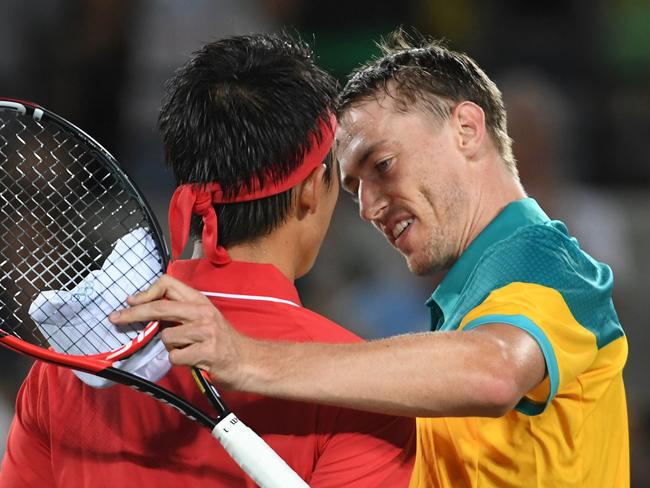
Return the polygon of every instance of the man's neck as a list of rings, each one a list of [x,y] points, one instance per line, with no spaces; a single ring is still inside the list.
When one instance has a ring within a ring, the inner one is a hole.
[[[294,248],[293,240],[288,238],[288,236],[279,229],[267,236],[261,237],[256,240],[234,245],[227,248],[228,254],[233,261],[267,264],[271,264],[278,268],[292,283],[296,278],[296,263],[294,257],[297,251]],[[195,241],[192,258],[197,259],[204,256],[202,241]]]
[[[461,243],[459,257],[471,243],[508,204],[527,196],[520,182],[508,169],[499,170],[483,176],[483,180],[477,186],[478,190],[473,197],[472,212],[468,220]]]

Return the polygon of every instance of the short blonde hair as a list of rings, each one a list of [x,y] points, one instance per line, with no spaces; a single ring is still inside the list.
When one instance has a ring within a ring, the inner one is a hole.
[[[454,107],[464,101],[472,101],[484,110],[487,130],[505,164],[512,173],[517,176],[516,161],[512,151],[512,141],[507,132],[507,118],[500,90],[475,61],[465,54],[448,49],[441,41],[433,40],[417,34],[408,35],[401,28],[388,35],[388,39],[379,43],[383,56],[368,63],[354,71],[339,96],[338,110],[341,117],[350,106],[384,95],[389,95],[394,99],[398,110],[406,111],[411,107],[417,105],[441,120],[448,119]]]

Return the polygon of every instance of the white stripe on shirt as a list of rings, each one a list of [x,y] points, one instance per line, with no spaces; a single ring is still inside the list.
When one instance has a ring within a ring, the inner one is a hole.
[[[246,300],[268,301],[272,302],[288,304],[297,307],[301,306],[297,304],[288,300],[273,297],[249,295],[233,294],[222,293],[201,291],[204,295],[212,297],[226,298]]]

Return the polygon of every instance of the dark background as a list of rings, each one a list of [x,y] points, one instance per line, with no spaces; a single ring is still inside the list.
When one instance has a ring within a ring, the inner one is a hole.
[[[277,30],[290,25],[313,45],[320,64],[344,81],[351,69],[378,53],[375,42],[399,25],[415,27],[473,56],[502,89],[508,111],[509,127],[524,186],[553,217],[564,220],[585,249],[614,268],[616,306],[629,338],[630,354],[625,374],[629,405],[633,486],[650,486],[650,390],[647,351],[650,347],[648,327],[650,204],[650,2],[644,0],[554,0],[521,2],[512,0],[399,1],[215,0],[3,0],[0,36],[0,95],[35,101],[73,121],[110,150],[141,186],[164,222],[167,202],[173,190],[170,174],[163,165],[156,121],[163,82],[203,43],[228,35]],[[411,278],[402,261],[367,224],[361,223],[351,202],[343,196],[315,269],[298,283],[305,304],[368,338],[427,328],[425,301],[432,289],[428,280]],[[12,415],[14,396],[29,364],[2,350],[3,372],[0,382],[0,439],[4,439]]]

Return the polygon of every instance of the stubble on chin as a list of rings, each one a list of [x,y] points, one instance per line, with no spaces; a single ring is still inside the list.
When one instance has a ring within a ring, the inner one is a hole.
[[[417,276],[423,277],[437,274],[447,271],[452,265],[454,261],[454,255],[450,248],[450,242],[440,235],[436,235],[431,237],[425,245],[425,248],[420,251],[419,256],[406,257],[407,264],[409,271]]]
[[[445,274],[451,267],[457,259],[456,243],[452,237],[454,233],[452,229],[453,223],[452,216],[461,214],[461,210],[466,197],[462,189],[457,186],[447,187],[443,192],[444,214],[441,220],[447,223],[447,228],[443,229],[443,226],[436,226],[431,230],[423,248],[410,258],[405,256],[409,270],[417,276],[425,276]],[[430,194],[424,196],[430,198]]]

